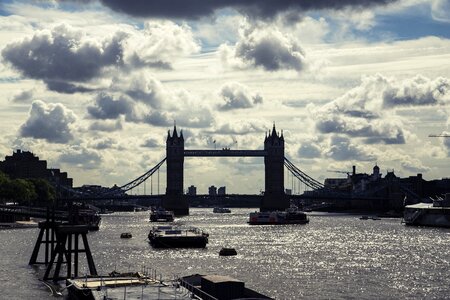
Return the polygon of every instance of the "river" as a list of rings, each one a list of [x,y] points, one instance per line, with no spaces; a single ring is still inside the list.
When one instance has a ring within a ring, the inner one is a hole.
[[[410,227],[401,224],[400,219],[360,220],[358,215],[310,213],[310,223],[305,225],[253,226],[247,225],[248,215],[254,209],[232,209],[232,214],[214,214],[210,208],[191,208],[189,216],[175,219],[178,224],[197,226],[210,234],[209,243],[206,249],[153,249],[148,242],[147,235],[153,223],[148,222],[148,212],[126,213],[116,213],[102,216],[100,231],[87,234],[99,275],[114,271],[140,271],[142,267],[155,268],[166,278],[171,278],[175,275],[208,274],[223,274],[242,280],[247,286],[277,299],[448,299],[450,294],[450,229]],[[54,299],[39,278],[43,271],[27,265],[38,234],[38,228],[0,230],[0,299]],[[234,247],[239,255],[232,257],[221,257],[217,254],[222,247]],[[134,236],[130,239],[120,239],[121,232],[130,232]],[[86,266],[80,269],[85,272]]]

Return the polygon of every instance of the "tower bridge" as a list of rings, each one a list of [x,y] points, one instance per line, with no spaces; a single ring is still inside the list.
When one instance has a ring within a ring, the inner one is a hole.
[[[265,137],[264,144],[264,150],[233,150],[226,148],[219,150],[186,150],[184,147],[184,139],[182,130],[179,135],[175,125],[172,134],[169,129],[166,144],[167,182],[166,194],[162,206],[178,215],[185,215],[189,214],[189,207],[187,199],[183,196],[184,186],[184,157],[264,157],[265,171],[265,190],[260,209],[263,211],[268,210],[283,210],[289,207],[289,201],[284,192],[284,140],[283,133],[278,134],[274,125],[272,131]]]

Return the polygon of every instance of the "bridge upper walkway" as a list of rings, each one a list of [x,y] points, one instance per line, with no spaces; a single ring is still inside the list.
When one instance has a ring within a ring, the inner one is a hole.
[[[263,150],[239,150],[223,149],[221,150],[184,150],[184,156],[187,157],[263,157],[267,155],[267,151]]]

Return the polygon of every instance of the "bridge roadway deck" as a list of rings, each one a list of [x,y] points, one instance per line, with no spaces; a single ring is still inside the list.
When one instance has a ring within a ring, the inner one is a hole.
[[[184,156],[187,157],[246,157],[263,157],[267,155],[267,151],[263,150],[237,150],[224,149],[220,150],[184,150]]]

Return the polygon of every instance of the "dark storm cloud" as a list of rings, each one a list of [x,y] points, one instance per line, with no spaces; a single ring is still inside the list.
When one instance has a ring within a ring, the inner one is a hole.
[[[30,137],[38,139],[44,139],[52,143],[65,143],[69,141],[73,138],[69,125],[75,122],[76,118],[72,111],[69,110],[61,104],[47,104],[41,101],[33,101],[28,120],[20,127],[20,135],[23,137]]]
[[[356,8],[387,4],[396,0],[317,0],[313,1],[309,0],[211,0],[131,0],[127,1],[119,0],[100,0],[100,2],[116,11],[136,16],[145,17],[158,17],[181,18],[194,19],[213,14],[217,10],[225,8],[233,8],[247,15],[254,17],[267,18],[271,18],[281,12],[290,11],[300,11],[326,9],[339,9],[347,7],[354,7]],[[88,2],[85,0],[77,0],[80,2]]]
[[[97,96],[95,102],[95,106],[89,106],[87,109],[89,114],[93,117],[97,119],[116,119],[122,115],[128,116],[128,118],[132,117],[134,108],[134,103],[122,97],[116,100],[113,95],[110,95],[106,93],[102,93]]]
[[[252,94],[246,87],[241,84],[231,82],[233,83],[228,83],[223,86],[222,87],[219,93],[221,98],[224,100],[225,104],[219,106],[219,109],[224,111],[229,110],[244,108],[252,108],[255,104],[259,104],[263,102],[263,98],[258,94]]]
[[[86,82],[94,78],[99,76],[105,67],[116,65],[121,63],[123,53],[122,41],[125,37],[124,33],[118,33],[113,37],[100,42],[95,42],[87,40],[80,31],[78,31],[67,25],[63,24],[53,28],[51,31],[46,30],[38,32],[32,37],[8,44],[2,51],[3,59],[24,75],[31,78],[43,80],[49,88],[61,92],[66,92],[71,93],[84,90],[83,88],[73,84],[70,82]]]

